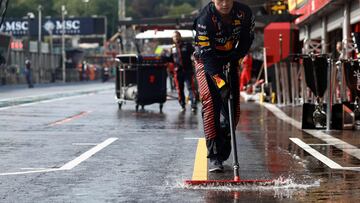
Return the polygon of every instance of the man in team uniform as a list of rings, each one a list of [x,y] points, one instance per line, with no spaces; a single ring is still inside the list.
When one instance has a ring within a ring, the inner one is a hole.
[[[196,92],[194,80],[194,70],[191,57],[193,56],[194,49],[191,43],[184,42],[179,31],[175,31],[173,35],[173,40],[174,44],[171,49],[171,58],[174,63],[174,74],[175,84],[178,94],[178,99],[180,106],[181,104],[182,111],[185,111],[186,107],[185,108],[186,102],[184,91],[184,84],[186,84],[189,94],[189,99],[191,103],[191,108],[193,112],[197,110],[196,97]]]
[[[235,128],[239,120],[240,110],[239,77],[238,66],[238,61],[246,55],[250,48],[254,37],[253,31],[254,25],[254,20],[251,9],[248,6],[233,0],[212,0],[208,5],[204,7],[194,22],[194,28],[196,32],[195,40],[196,44],[194,56],[195,56],[196,76],[199,84],[200,98],[202,102],[202,113],[204,126],[204,130],[210,163],[210,172],[219,172],[223,171],[223,162],[228,159],[231,152],[231,143],[229,125],[229,119],[227,101],[230,91],[234,97],[233,101],[234,107],[234,116]],[[226,81],[224,73],[224,68],[228,63],[230,66],[231,81]]]

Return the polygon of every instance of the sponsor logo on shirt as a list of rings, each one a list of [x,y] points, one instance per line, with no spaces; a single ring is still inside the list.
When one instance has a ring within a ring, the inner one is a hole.
[[[199,35],[198,38],[200,41],[204,41],[209,40],[209,37],[201,35]]]
[[[198,26],[197,24],[198,28],[205,29],[207,28],[206,25],[198,24]]]

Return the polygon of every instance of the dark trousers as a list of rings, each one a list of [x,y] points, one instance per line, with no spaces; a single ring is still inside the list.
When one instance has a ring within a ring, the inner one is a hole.
[[[208,151],[208,157],[211,160],[216,160],[223,161],[227,160],[231,152],[231,145],[229,121],[228,106],[227,101],[222,101],[218,88],[215,85],[210,75],[205,72],[204,65],[201,61],[195,61],[196,69],[196,76],[199,84],[200,98],[202,102],[202,113],[206,143]],[[230,67],[231,82],[231,92],[233,96],[233,101],[234,113],[233,111],[235,129],[239,120],[240,112],[240,104],[239,81],[239,74],[237,66]]]
[[[177,72],[176,70],[174,76],[176,88],[178,93],[178,98],[179,104],[183,107],[185,107],[186,102],[185,101],[185,96],[184,91],[185,83],[189,93],[189,98],[191,102],[191,106],[192,108],[196,108],[196,92],[194,80],[194,73],[191,71],[186,71],[178,70]]]
[[[33,87],[32,80],[32,74],[30,70],[27,70],[26,73],[26,75],[25,75],[27,83],[29,88],[32,88]]]

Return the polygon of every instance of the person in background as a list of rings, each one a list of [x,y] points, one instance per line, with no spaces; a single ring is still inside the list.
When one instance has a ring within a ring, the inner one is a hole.
[[[185,107],[186,101],[184,90],[185,83],[189,93],[189,99],[191,103],[191,109],[194,113],[197,109],[196,96],[196,92],[194,80],[194,69],[192,63],[192,56],[194,49],[191,43],[184,42],[179,31],[175,31],[172,37],[174,44],[171,50],[170,58],[174,64],[174,74],[175,84],[178,94],[178,100],[183,112],[187,108]]]
[[[105,82],[109,79],[110,75],[110,70],[107,63],[103,63],[103,65],[101,69],[102,81],[103,82]]]
[[[79,63],[77,66],[78,75],[79,77],[79,81],[82,81],[83,79],[83,72],[82,74],[83,70],[83,63]]]
[[[171,92],[173,92],[175,91],[175,87],[174,76],[175,75],[174,70],[174,64],[172,60],[170,58],[170,50],[166,49],[163,49],[161,53],[162,60],[166,61],[167,71],[167,76],[168,74],[170,84],[170,88]]]
[[[85,61],[83,61],[82,66],[82,80],[86,80],[87,82],[89,73],[89,69],[88,65],[90,65]]]
[[[195,41],[196,45],[194,54],[195,58],[196,76],[199,84],[200,96],[202,103],[202,111],[204,130],[208,152],[207,158],[210,158],[209,172],[220,172],[224,171],[223,162],[229,158],[231,151],[231,142],[229,120],[229,116],[227,102],[231,91],[233,98],[234,114],[234,125],[235,129],[239,119],[240,109],[239,75],[238,66],[239,60],[245,56],[250,49],[254,36],[254,19],[251,9],[246,5],[233,0],[212,0],[200,13],[193,24],[196,31]],[[231,76],[231,80],[227,82],[224,72],[224,67],[228,68]]]
[[[28,85],[29,88],[33,88],[34,87],[32,81],[32,76],[31,61],[28,59],[26,59],[25,62],[25,73],[26,81]]]
[[[251,73],[253,64],[253,60],[251,54],[249,54],[245,56],[242,62],[242,70],[240,80],[240,91],[244,91],[247,84],[250,82],[251,78]]]
[[[336,73],[337,75],[335,84],[336,96],[338,100],[338,102],[340,102],[346,97],[344,92],[342,91],[346,91],[342,85],[342,73],[341,64],[341,60],[344,59],[343,49],[343,45],[341,41],[338,41],[336,44],[336,50],[335,48],[334,58],[336,61]]]
[[[336,44],[336,48],[334,56],[336,60],[340,60],[344,58],[343,55],[343,46],[341,41],[338,41]]]

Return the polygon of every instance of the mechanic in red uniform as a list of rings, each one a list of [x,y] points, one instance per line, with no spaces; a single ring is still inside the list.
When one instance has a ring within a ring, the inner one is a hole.
[[[240,91],[246,90],[243,88],[250,82],[251,78],[251,74],[253,62],[252,56],[249,54],[245,56],[242,62],[242,68],[243,68],[241,73],[240,80]]]

